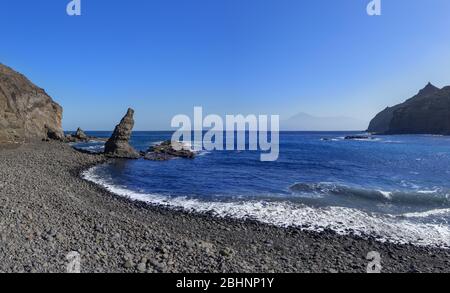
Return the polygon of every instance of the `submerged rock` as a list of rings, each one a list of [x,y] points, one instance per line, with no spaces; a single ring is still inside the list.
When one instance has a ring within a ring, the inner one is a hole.
[[[54,102],[50,96],[42,89],[35,85],[23,75],[6,66],[0,64],[0,142],[20,142],[33,140],[50,139],[55,139],[60,140],[64,138],[61,122],[63,110],[61,106]]]
[[[195,157],[195,153],[188,149],[187,149],[179,142],[166,141],[158,145],[150,147],[144,157],[145,159],[149,160],[160,161],[169,160],[175,158],[181,158],[192,159]]]
[[[114,131],[110,139],[106,142],[105,147],[105,155],[109,157],[118,158],[124,158],[135,159],[140,157],[140,155],[129,143],[134,125],[134,109],[129,108],[126,115],[122,119],[120,123],[116,126]]]

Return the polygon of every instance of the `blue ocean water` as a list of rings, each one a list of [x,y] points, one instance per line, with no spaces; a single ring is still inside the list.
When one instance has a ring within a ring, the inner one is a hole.
[[[369,140],[345,140],[344,136],[359,134],[352,132],[281,132],[280,137],[280,156],[276,162],[261,162],[259,151],[201,151],[194,160],[177,159],[164,162],[140,160],[120,160],[90,169],[84,174],[85,178],[101,185],[119,195],[176,208],[183,208],[190,211],[214,213],[218,216],[249,218],[280,226],[297,226],[303,229],[316,230],[331,229],[343,234],[371,235],[386,241],[450,247],[450,137],[418,135],[390,136],[377,136]],[[145,150],[151,145],[171,138],[172,132],[134,132],[131,143],[137,150]],[[93,150],[102,150],[103,142],[89,142],[75,147]],[[110,132],[87,132],[91,136],[108,137]]]

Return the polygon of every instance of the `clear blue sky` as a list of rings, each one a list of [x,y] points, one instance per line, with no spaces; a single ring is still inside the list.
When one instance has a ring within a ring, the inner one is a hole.
[[[82,17],[68,17],[65,11],[68,0],[0,0],[0,62],[15,68],[43,88],[64,107],[64,127],[71,130],[81,125],[84,129],[111,130],[129,105],[136,109],[136,130],[168,129],[171,117],[180,113],[191,114],[194,106],[203,106],[208,113],[227,114],[280,114],[283,119],[302,111],[320,116],[347,116],[366,120],[383,108],[401,101],[411,96],[429,81],[441,86],[450,84],[450,0],[382,0],[382,17],[369,17],[366,13],[367,0],[133,0],[126,1],[104,0],[82,0]]]

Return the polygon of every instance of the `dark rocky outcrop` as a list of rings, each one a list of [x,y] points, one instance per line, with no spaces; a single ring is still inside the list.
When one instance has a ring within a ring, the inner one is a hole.
[[[368,129],[368,132],[380,134],[441,134],[446,135],[450,134],[450,87],[438,88],[429,83],[426,87],[420,90],[418,94],[401,104],[387,108],[378,114],[371,122]]]
[[[67,134],[64,139],[64,142],[70,143],[74,143],[79,142],[81,141],[74,136],[76,135],[71,134]]]
[[[58,140],[63,141],[64,139],[64,133],[58,130],[56,130],[52,127],[48,127],[46,124],[45,129],[45,130],[47,137],[45,138],[44,136],[44,139],[49,140]]]
[[[88,140],[89,138],[84,131],[80,128],[78,128],[75,134],[75,138],[79,140]]]
[[[135,159],[140,157],[140,155],[129,143],[134,125],[134,110],[130,108],[127,113],[122,119],[120,123],[116,126],[114,131],[110,139],[106,142],[105,147],[105,155],[109,157],[118,158],[124,158]]]
[[[62,140],[64,136],[61,124],[63,110],[61,106],[54,102],[50,96],[42,89],[38,87],[21,74],[6,66],[0,64],[0,142],[20,142],[43,139],[53,139]]]
[[[360,135],[353,135],[351,136],[347,136],[343,139],[348,140],[367,140],[374,139],[374,138],[370,136]]]
[[[80,128],[79,127],[75,133],[76,134],[67,134],[64,139],[64,141],[69,142],[85,142],[90,140],[90,137],[86,135],[84,131]]]
[[[63,140],[66,142],[71,143],[76,143],[94,141],[107,141],[107,139],[99,137],[90,136],[85,133],[81,128],[78,128],[76,132],[71,134],[67,134]]]
[[[195,153],[188,149],[184,148],[182,144],[177,142],[166,141],[158,145],[150,147],[144,157],[145,159],[149,160],[160,161],[169,160],[175,158],[181,158],[192,159],[195,157]]]

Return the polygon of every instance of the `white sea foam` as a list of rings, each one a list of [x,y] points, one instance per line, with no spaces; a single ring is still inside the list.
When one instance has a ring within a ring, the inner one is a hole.
[[[392,199],[392,193],[387,191],[379,190],[379,191],[383,196],[384,197],[387,199]]]
[[[349,140],[346,139],[346,137],[337,137],[329,139],[322,139],[320,140],[338,141],[352,141],[369,142],[378,142],[382,141],[380,138],[376,137],[370,137],[370,136],[367,138],[356,138]]]
[[[421,246],[437,246],[450,249],[450,230],[448,226],[433,224],[424,224],[414,222],[408,219],[419,214],[406,214],[399,216],[388,216],[376,214],[371,214],[355,209],[340,207],[314,208],[308,206],[282,202],[251,201],[229,202],[208,202],[182,197],[168,197],[156,194],[150,194],[135,192],[119,186],[115,186],[96,174],[97,166],[86,171],[82,174],[85,179],[100,185],[112,193],[131,199],[172,208],[183,209],[189,212],[205,213],[209,212],[218,217],[229,217],[241,219],[253,219],[258,221],[283,227],[294,226],[299,227],[304,230],[319,231],[326,229],[331,229],[342,235],[354,234],[362,236],[369,235],[377,237],[382,242],[388,241],[396,243],[410,243]]]
[[[192,142],[179,142],[183,145],[183,149],[191,151],[195,153],[197,157],[204,156],[211,153],[211,152],[204,149],[200,150],[197,149],[203,148],[203,142],[199,141],[194,141]]]
[[[179,143],[181,143],[183,147],[183,149],[192,151],[193,152],[200,152],[195,150],[202,149],[203,149],[203,142],[201,141],[194,141],[190,142],[186,141],[180,142],[179,140]]]
[[[91,146],[85,147],[85,149],[92,150],[102,150],[106,147],[103,145],[99,145],[95,146]]]
[[[432,216],[446,215],[450,215],[450,209],[446,208],[448,209],[439,209],[431,210],[423,212],[407,213],[406,213],[402,215],[403,217],[412,218],[424,218]]]
[[[88,140],[88,143],[105,143],[105,141],[97,139],[92,139]]]
[[[188,150],[196,154],[197,157],[203,156],[211,153],[211,152],[204,150],[197,150],[202,146],[202,142],[198,142],[194,141],[193,143],[191,142],[177,141],[177,143],[181,144],[182,149],[184,150]],[[150,145],[152,146],[156,146],[161,144],[165,142],[163,141],[158,141],[154,142],[151,142]]]
[[[434,194],[438,192],[439,190],[440,189],[437,189],[433,190],[418,190],[417,193],[424,194]]]
[[[157,141],[155,142],[150,142],[149,144],[152,146],[156,146],[161,144],[165,141]]]
[[[378,142],[382,140],[379,138],[362,138],[360,139],[352,139],[355,141],[372,142]]]

